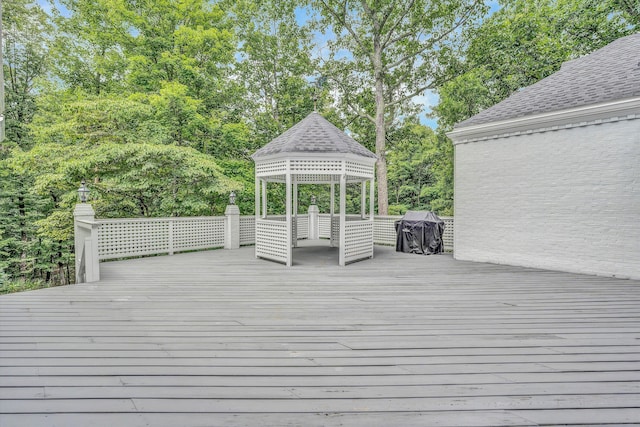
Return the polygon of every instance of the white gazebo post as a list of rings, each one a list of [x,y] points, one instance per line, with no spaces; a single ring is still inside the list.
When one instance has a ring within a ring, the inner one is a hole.
[[[330,183],[330,227],[329,225],[330,231],[329,230],[330,240],[330,246],[334,247],[337,244],[334,240],[334,234],[333,230],[334,226],[335,204],[335,187],[334,182],[332,176]]]
[[[235,203],[236,194],[233,190],[230,195],[229,202],[225,211],[226,222],[225,231],[225,240],[224,249],[238,249],[240,246],[240,212],[239,208]]]
[[[313,196],[310,206],[308,208],[309,221],[308,240],[315,240],[319,239],[319,209],[316,203],[315,196]]]
[[[292,206],[292,197],[291,190],[292,183],[291,174],[287,173],[285,177],[285,204],[286,242],[285,246],[286,250],[286,265],[291,267],[292,263],[292,228],[292,214],[291,210]]]
[[[376,156],[315,112],[254,153],[252,157],[255,162],[256,220],[255,257],[279,261],[289,266],[293,265],[293,248],[297,246],[298,193],[299,185],[310,184],[330,184],[331,246],[339,246],[339,265],[345,265],[351,262],[373,257],[373,215],[365,219],[366,191],[366,181],[373,182]],[[285,185],[285,216],[268,216],[267,186],[269,182]],[[348,184],[362,184],[360,213],[347,218],[346,189]],[[317,237],[317,214],[314,223],[310,206],[310,241]],[[339,217],[335,217],[335,184],[339,184]],[[371,195],[369,203],[374,203]]]
[[[346,247],[345,243],[346,231],[346,191],[347,177],[344,172],[340,177],[340,198],[339,241],[339,266],[345,266],[345,253]]]
[[[293,226],[293,230],[292,243],[293,247],[297,247],[298,223],[298,188],[296,176],[295,175],[292,177],[293,183],[293,218],[292,222]]]

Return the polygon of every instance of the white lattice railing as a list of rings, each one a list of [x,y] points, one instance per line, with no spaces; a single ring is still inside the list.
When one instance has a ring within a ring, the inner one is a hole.
[[[319,230],[318,234],[319,238],[324,239],[329,239],[331,232],[331,214],[318,214],[318,224]]]
[[[286,221],[267,219],[258,219],[256,222],[255,244],[256,256],[286,263],[288,259],[288,252],[290,248],[288,244],[287,223]]]
[[[303,215],[297,215],[297,231],[296,235],[298,240],[308,239],[309,235],[309,217],[308,213]]]
[[[178,252],[183,251],[223,247],[225,239],[225,216],[221,217],[187,217],[165,218],[115,219],[99,220],[95,221],[99,224],[98,233],[98,256],[100,260]]]
[[[251,245],[255,244],[255,216],[240,216],[240,245]]]
[[[345,224],[344,262],[348,263],[359,260],[373,257],[373,242],[372,231],[373,223],[368,220],[349,220]]]

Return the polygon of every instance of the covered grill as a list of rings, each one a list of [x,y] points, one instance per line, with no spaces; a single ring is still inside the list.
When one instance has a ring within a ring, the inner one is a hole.
[[[395,227],[397,236],[396,241],[396,251],[400,252],[420,254],[426,255],[442,253],[444,251],[443,236],[445,224],[435,213],[424,211],[407,211],[403,218],[395,222]]]

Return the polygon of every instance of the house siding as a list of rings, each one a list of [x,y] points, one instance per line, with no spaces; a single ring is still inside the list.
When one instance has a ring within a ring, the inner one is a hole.
[[[455,218],[454,255],[456,259],[514,265],[617,277],[640,278],[640,119],[636,119],[461,144],[455,145]]]

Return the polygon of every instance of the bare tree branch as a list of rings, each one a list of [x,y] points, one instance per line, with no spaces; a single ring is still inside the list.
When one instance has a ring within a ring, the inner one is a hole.
[[[385,73],[400,65],[408,60],[417,56],[421,54],[431,48],[437,43],[442,40],[455,31],[463,24],[467,21],[469,17],[473,7],[468,7],[463,15],[453,26],[443,33],[437,37],[426,42],[423,47],[402,57],[393,63],[388,65],[384,67]]]
[[[394,9],[395,9],[397,1],[393,0],[389,5],[387,9],[383,13],[383,18],[381,22],[380,23],[380,30],[382,31],[388,20],[391,16]],[[411,0],[409,5],[408,5],[400,18],[397,22],[401,22],[406,14],[411,8],[415,0]]]
[[[388,35],[385,39],[382,44],[383,49],[389,46],[397,41],[398,37],[394,38],[393,43],[388,42],[393,35],[395,31],[402,22],[409,12],[413,6],[416,0],[411,0],[405,9],[394,23],[388,32]],[[391,14],[391,10],[388,10],[387,19]],[[385,21],[386,24],[386,18]]]
[[[330,76],[329,79],[334,81],[340,88],[344,98],[344,100],[351,110],[359,116],[368,120],[375,124],[375,119],[370,115],[353,104],[350,99],[348,95],[349,91],[345,84],[340,80],[334,76]]]
[[[349,33],[353,38],[357,45],[366,52],[366,48],[362,41],[349,23],[346,18],[346,0],[343,4],[344,8],[342,15],[334,11],[328,4],[325,0],[319,0],[323,6]]]

